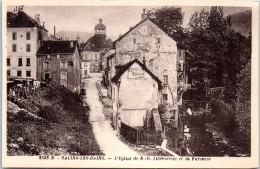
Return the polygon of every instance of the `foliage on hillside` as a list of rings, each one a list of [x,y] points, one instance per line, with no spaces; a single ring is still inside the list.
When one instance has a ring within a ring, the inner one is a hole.
[[[72,92],[61,86],[48,85],[45,87],[41,87],[33,94],[27,97],[27,99],[22,98],[16,99],[16,103],[26,111],[28,110],[32,110],[28,105],[35,107],[33,112],[30,112],[41,119],[28,118],[25,111],[18,108],[18,113],[14,111],[8,106],[7,133],[8,155],[74,155],[78,154],[83,155],[98,155],[102,154],[95,140],[91,125],[88,121],[88,114],[89,108],[83,105],[83,103],[78,94]]]

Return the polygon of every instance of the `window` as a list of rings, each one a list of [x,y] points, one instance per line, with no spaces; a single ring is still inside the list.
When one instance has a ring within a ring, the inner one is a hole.
[[[50,69],[50,63],[48,62],[44,62],[43,65],[43,69],[47,70]]]
[[[84,62],[84,67],[88,67],[88,63],[86,62]]]
[[[7,76],[11,76],[11,71],[9,70],[7,70]]]
[[[26,52],[30,52],[31,50],[31,45],[30,44],[26,44]]]
[[[164,76],[164,83],[168,84],[168,75],[164,75],[163,78]]]
[[[10,66],[11,65],[10,58],[7,58],[7,66]]]
[[[31,38],[30,39],[31,35],[30,37],[30,32],[27,32],[26,35],[26,40],[30,40]]]
[[[95,54],[95,59],[99,59],[97,57],[97,54]]]
[[[57,56],[58,60],[60,57],[59,53]]]
[[[61,75],[61,80],[67,80],[67,73],[66,72],[62,72]]]
[[[16,44],[13,44],[12,47],[12,51],[14,52],[18,51],[17,50]]]
[[[134,38],[133,41],[134,45],[136,42],[136,38]]]
[[[14,32],[12,34],[12,40],[17,40],[17,34],[18,33]]]
[[[18,58],[18,66],[22,66],[22,58]]]
[[[31,71],[26,71],[26,77],[31,77]]]
[[[159,45],[160,41],[160,38],[156,38],[156,41]]]
[[[65,61],[61,61],[60,64],[60,69],[67,69],[67,62]]]
[[[30,66],[30,58],[26,58],[26,66]]]
[[[20,77],[22,76],[22,71],[17,71],[17,76]]]
[[[168,95],[167,94],[163,94],[163,100],[167,101],[168,99]]]

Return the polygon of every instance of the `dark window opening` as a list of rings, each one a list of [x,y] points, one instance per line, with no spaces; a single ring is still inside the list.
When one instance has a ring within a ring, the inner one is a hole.
[[[17,33],[15,32],[13,33],[12,34],[12,38],[13,40],[17,40]]]
[[[26,71],[26,77],[31,77],[31,71]]]
[[[27,32],[26,35],[26,40],[30,40],[31,39],[30,36],[30,32]]]
[[[30,66],[30,58],[26,58],[26,66]]]
[[[134,37],[133,41],[134,45],[136,43],[136,39]]]
[[[11,76],[11,71],[9,69],[7,72],[7,76]]]
[[[26,46],[26,52],[30,52],[31,50],[31,46],[32,45],[28,44]]]
[[[12,51],[15,52],[17,51],[16,46],[14,43],[12,46]]]
[[[168,99],[168,95],[167,94],[163,94],[163,100],[167,101]]]
[[[18,58],[18,66],[22,66],[22,58]]]
[[[17,76],[20,77],[22,76],[22,71],[17,71]]]
[[[11,65],[10,58],[7,58],[7,66],[10,66]]]

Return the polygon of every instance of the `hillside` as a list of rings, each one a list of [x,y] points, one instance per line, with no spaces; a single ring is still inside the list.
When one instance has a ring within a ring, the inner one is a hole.
[[[85,42],[90,38],[95,35],[94,34],[94,33],[83,32],[71,31],[60,31],[56,33],[56,37],[69,38],[71,40],[75,40],[78,35],[79,35],[80,39],[80,42]],[[119,37],[115,36],[109,36],[106,38],[110,38],[112,41],[117,39]]]
[[[88,106],[85,106],[79,95],[68,90],[61,86],[48,85],[44,87],[40,87],[35,93],[30,94],[25,97],[17,97],[11,98],[12,102],[8,101],[7,108],[7,155],[12,156],[54,155],[100,155],[102,154],[96,141],[92,130],[92,126],[88,120],[88,114],[89,110]]]
[[[230,15],[231,19],[231,24],[232,22],[231,28],[245,36],[248,37],[251,30],[252,20],[252,12],[251,10],[247,10],[247,11],[236,13],[232,15]]]
[[[85,32],[69,31],[60,31],[56,33],[56,37],[69,38],[71,40],[75,40],[78,35],[79,35],[80,39],[80,42],[84,41],[85,42],[91,37],[95,34],[91,33]]]

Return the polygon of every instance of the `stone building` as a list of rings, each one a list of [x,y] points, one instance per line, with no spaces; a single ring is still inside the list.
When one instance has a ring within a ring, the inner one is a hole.
[[[111,48],[112,44],[111,45],[111,40],[107,39],[106,38],[106,26],[102,23],[102,19],[99,19],[99,24],[96,25],[94,30],[95,34],[94,36],[93,36],[89,39],[85,43],[81,45],[81,50],[82,60],[88,62],[90,62],[90,72],[100,72],[102,69],[102,56]]]
[[[169,36],[161,29],[157,25],[153,20],[148,17],[146,17],[133,27],[127,32],[115,41],[115,48],[116,52],[115,61],[116,68],[115,73],[120,70],[121,65],[123,65],[135,59],[146,62],[146,67],[152,72],[163,82],[163,87],[162,94],[159,99],[163,102],[167,102],[173,104],[177,110],[178,101],[177,97],[178,83],[178,73],[185,66],[183,60],[177,58],[182,56],[186,52],[178,46],[178,42],[173,38]]]
[[[177,129],[179,126],[178,113],[178,106],[182,104],[182,94],[186,89],[188,80],[186,72],[186,51],[176,39],[170,36],[162,29],[158,25],[154,20],[142,14],[142,20],[117,39],[114,43],[115,54],[106,54],[108,59],[105,71],[107,87],[108,89],[108,94],[114,101],[113,109],[117,112],[114,122],[115,127],[120,124],[117,123],[119,117],[121,118],[122,111],[118,105],[124,106],[127,102],[123,103],[117,95],[121,92],[120,86],[116,85],[113,79],[119,75],[125,67],[127,65],[135,60],[142,62],[146,69],[150,71],[161,83],[161,87],[156,98],[158,102],[147,107],[146,110],[150,110],[152,109],[158,111],[158,104],[168,103],[171,108],[170,112],[174,118],[174,125]],[[124,92],[120,94],[122,98],[128,98],[128,101],[136,104],[131,105],[135,107],[138,113],[130,112],[135,116],[139,117],[139,122],[143,120],[145,109],[139,111],[139,105],[142,99],[146,100],[146,98],[141,98],[140,94],[149,96],[150,92],[147,87],[148,80],[138,84],[145,87],[133,87],[124,88],[131,93]],[[152,97],[150,101],[153,102]],[[136,92],[131,90],[136,90]]]
[[[36,15],[34,19],[25,13],[22,6],[16,8],[11,12],[7,12],[7,71],[7,77],[14,77],[17,79],[31,79],[36,80],[36,53],[40,46],[42,41],[48,39],[48,31],[45,29],[44,24],[42,26],[40,21],[39,14]]]
[[[80,87],[81,70],[80,67],[80,59],[77,41],[43,41],[42,45],[39,49],[37,53],[37,80],[44,81],[61,85],[73,91],[79,91]]]
[[[123,124],[133,127],[144,127],[146,116],[147,118],[147,112],[150,111],[150,113],[153,109],[157,110],[160,102],[159,98],[160,92],[162,88],[162,82],[142,63],[137,59],[133,60],[123,66],[122,66],[120,70],[111,80],[113,84],[114,95],[112,97],[115,101],[113,106],[116,111],[114,112],[120,112],[120,114],[114,114],[113,117],[114,125],[117,126],[118,115],[119,116]]]

